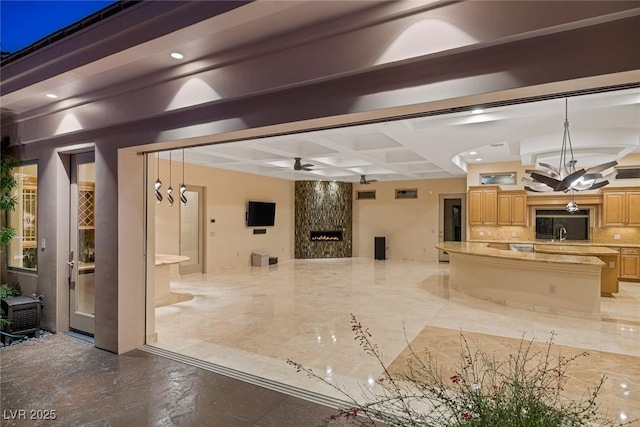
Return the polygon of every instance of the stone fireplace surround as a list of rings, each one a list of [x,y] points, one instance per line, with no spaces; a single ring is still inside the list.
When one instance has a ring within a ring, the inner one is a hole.
[[[352,215],[353,185],[349,183],[326,181],[296,181],[295,186],[295,259],[332,258],[347,258],[352,256]]]

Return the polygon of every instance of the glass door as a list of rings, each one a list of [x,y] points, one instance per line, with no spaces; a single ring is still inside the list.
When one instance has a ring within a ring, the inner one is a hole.
[[[94,334],[95,324],[94,320],[95,310],[95,199],[95,171],[94,152],[74,155],[71,157],[70,214],[70,249],[68,265],[69,269],[70,303],[70,329],[90,335]]]
[[[187,200],[187,204],[180,203],[180,255],[189,257],[189,260],[180,263],[179,271],[181,275],[204,272],[204,217],[203,213],[204,205],[203,197],[204,191],[203,187],[187,186],[187,190],[185,193]]]

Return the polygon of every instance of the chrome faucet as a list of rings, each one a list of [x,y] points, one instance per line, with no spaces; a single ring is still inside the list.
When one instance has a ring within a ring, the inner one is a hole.
[[[567,231],[566,228],[562,227],[559,230],[559,238],[560,242],[566,240]]]

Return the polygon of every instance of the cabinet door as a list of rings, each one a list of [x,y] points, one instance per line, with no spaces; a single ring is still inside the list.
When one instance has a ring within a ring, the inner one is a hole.
[[[511,225],[512,219],[512,196],[507,194],[500,194],[497,199],[498,209],[498,219],[497,221],[499,225]]]
[[[603,218],[603,226],[621,226],[625,225],[625,192],[608,192],[604,193],[603,206],[604,213]]]
[[[516,225],[525,226],[527,217],[526,214],[526,194],[517,194],[512,196],[512,202],[511,206],[512,214],[511,221],[512,225]]]
[[[488,189],[483,191],[483,223],[486,225],[497,225],[497,198],[498,192],[494,189]]]
[[[640,250],[637,249],[621,248],[620,253],[620,278],[635,279],[640,279]]]
[[[626,207],[627,225],[630,226],[640,227],[640,191],[628,191],[626,194]]]
[[[482,190],[469,190],[469,225],[483,225],[482,206]]]

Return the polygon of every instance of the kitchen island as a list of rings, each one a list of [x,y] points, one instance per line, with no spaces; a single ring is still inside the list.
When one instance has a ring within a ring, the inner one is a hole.
[[[511,251],[495,244],[468,242],[441,242],[436,247],[449,253],[450,259],[450,274],[449,283],[452,288],[478,298],[509,306],[556,314],[587,318],[600,318],[601,270],[605,263],[595,256],[573,254]]]

